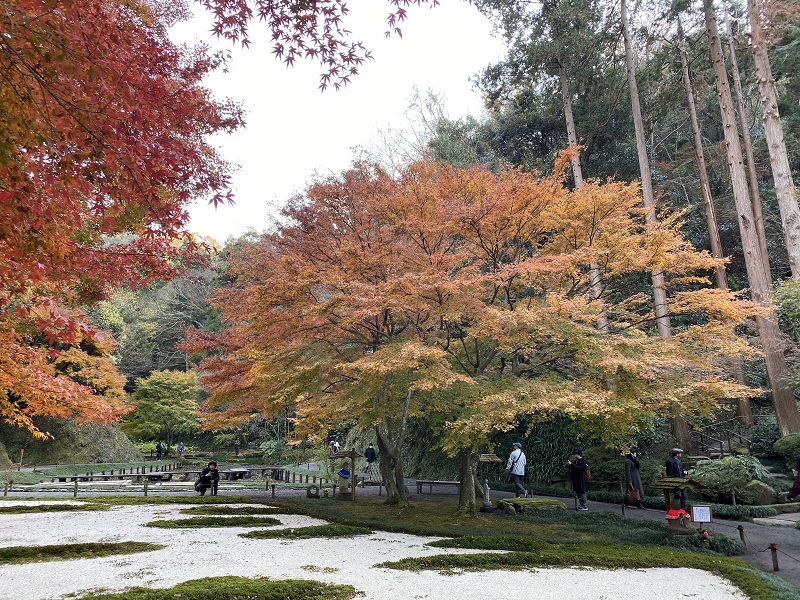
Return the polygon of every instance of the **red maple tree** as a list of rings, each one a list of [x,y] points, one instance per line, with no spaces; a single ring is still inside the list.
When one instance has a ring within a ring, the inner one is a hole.
[[[229,201],[228,166],[205,140],[209,134],[236,129],[242,122],[240,109],[233,103],[216,101],[201,84],[203,76],[222,64],[222,57],[210,55],[204,47],[188,49],[169,42],[167,26],[183,14],[152,2],[4,0],[0,4],[0,112],[4,117],[0,140],[0,347],[0,419],[35,430],[31,417],[54,414],[111,418],[119,412],[88,388],[58,375],[52,367],[56,349],[92,332],[87,324],[63,308],[84,304],[105,297],[112,286],[136,286],[174,274],[199,249],[187,231],[189,201],[207,196],[214,203]]]

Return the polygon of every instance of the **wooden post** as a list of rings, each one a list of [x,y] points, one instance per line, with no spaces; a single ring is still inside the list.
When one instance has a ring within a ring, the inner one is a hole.
[[[355,501],[356,495],[356,472],[355,455],[355,451],[353,448],[351,451],[351,484],[350,482],[351,490],[351,500]]]
[[[276,486],[273,482],[272,487],[272,497],[274,500],[275,496],[275,492]]]
[[[773,566],[773,571],[778,572],[779,570],[777,554],[777,547],[775,543],[771,543],[768,548],[771,550]]]
[[[9,485],[8,487],[8,482],[5,482],[4,487],[4,496],[7,496],[8,492]]]
[[[622,516],[625,516],[626,514],[626,506],[624,502],[621,504],[621,508]]]
[[[737,528],[739,532],[740,538],[742,542],[746,542],[745,537],[744,530],[742,525],[738,525]]]
[[[79,479],[75,478],[74,483],[73,497],[77,497],[78,491],[78,480]]]
[[[146,477],[144,480],[144,488],[143,486],[144,496],[147,497],[148,495],[148,487],[149,481]]]

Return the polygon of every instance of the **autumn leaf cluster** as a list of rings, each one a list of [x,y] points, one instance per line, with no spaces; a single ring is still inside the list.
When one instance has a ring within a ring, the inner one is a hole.
[[[36,431],[31,419],[38,415],[84,415],[106,420],[119,414],[122,406],[102,401],[95,387],[74,384],[54,374],[53,359],[60,349],[80,347],[81,339],[94,334],[80,314],[71,309],[106,297],[113,286],[140,286],[156,278],[170,278],[198,248],[186,230],[188,202],[202,197],[218,203],[229,200],[227,166],[204,139],[211,133],[234,130],[241,122],[240,109],[231,103],[215,101],[201,84],[204,75],[221,65],[221,58],[209,55],[205,48],[190,49],[174,46],[167,37],[167,26],[182,15],[180,9],[152,2],[16,0],[0,3],[0,112],[4,117],[0,140],[0,348],[0,418]]]
[[[231,282],[215,299],[227,323],[222,333],[190,332],[184,349],[205,354],[203,382],[212,395],[207,405],[213,426],[243,420],[256,411],[296,410],[296,434],[314,437],[345,418],[358,418],[364,427],[399,413],[438,419],[447,435],[446,451],[479,446],[492,429],[510,428],[519,414],[546,416],[560,410],[583,420],[596,420],[613,435],[626,436],[653,414],[703,414],[721,399],[751,392],[728,379],[727,360],[754,352],[733,330],[755,314],[753,305],[733,294],[709,287],[707,276],[717,261],[707,253],[697,251],[681,235],[677,216],[646,224],[636,184],[590,181],[577,191],[564,186],[563,159],[549,178],[517,170],[457,169],[445,164],[418,162],[394,178],[375,165],[359,164],[336,177],[313,184],[283,210],[284,224],[273,234],[241,246],[231,260]],[[645,281],[654,270],[665,273],[675,334],[669,339],[659,339]],[[600,270],[600,294],[592,291],[590,264]],[[596,325],[601,317],[608,323],[602,332]]]

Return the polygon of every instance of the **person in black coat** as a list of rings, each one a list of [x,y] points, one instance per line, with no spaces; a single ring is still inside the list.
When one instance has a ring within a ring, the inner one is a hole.
[[[681,458],[683,451],[679,448],[673,448],[670,459],[666,461],[666,476],[669,478],[680,478],[685,477],[687,473],[683,466]],[[687,497],[685,488],[675,487],[673,490],[673,499],[678,499],[680,502],[681,509],[685,510]]]
[[[629,453],[626,457],[625,464],[625,472],[626,490],[639,490],[639,501],[634,504],[637,508],[646,509],[642,502],[644,495],[644,487],[642,483],[640,471],[640,464],[637,458],[638,448],[631,448]]]
[[[205,495],[206,491],[211,490],[211,495],[216,496],[217,494],[219,479],[219,473],[216,461],[211,461],[206,468],[203,469],[199,478],[194,488],[202,495]]]
[[[577,448],[573,449],[574,460],[566,462],[570,471],[570,475],[572,482],[574,491],[579,501],[579,506],[578,510],[588,511],[587,502],[588,481],[587,474],[587,462],[583,457],[581,449]]]
[[[368,469],[376,459],[376,453],[372,443],[370,443],[368,447],[364,452],[364,456],[367,462]]]

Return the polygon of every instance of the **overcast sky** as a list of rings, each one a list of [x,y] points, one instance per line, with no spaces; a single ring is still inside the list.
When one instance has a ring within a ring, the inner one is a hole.
[[[367,62],[345,90],[320,92],[318,88],[321,69],[316,63],[300,63],[288,69],[272,56],[266,29],[254,25],[251,37],[254,43],[246,51],[213,40],[209,34],[210,20],[196,8],[196,19],[178,26],[172,31],[174,41],[192,43],[202,40],[234,52],[228,73],[216,73],[206,82],[218,98],[228,97],[241,102],[246,110],[247,127],[231,136],[218,136],[213,140],[227,159],[240,165],[232,180],[237,205],[214,208],[199,204],[192,207],[192,230],[222,242],[251,228],[261,232],[269,227],[275,208],[303,189],[315,174],[340,173],[353,159],[352,147],[365,147],[376,141],[376,130],[402,126],[407,105],[415,86],[422,92],[431,89],[444,94],[448,116],[482,115],[481,100],[468,79],[504,54],[501,40],[491,35],[491,24],[474,7],[463,1],[445,0],[434,9],[425,6],[410,9],[410,19],[402,26],[403,37],[384,38],[389,5],[379,0],[359,0],[347,3],[350,10],[346,27],[372,51],[373,60]]]

